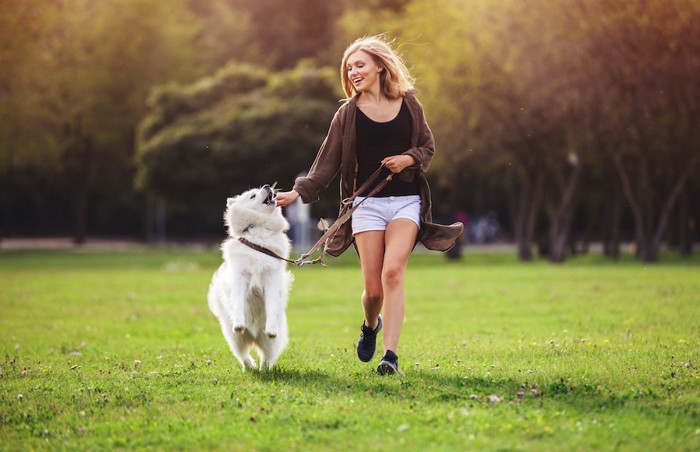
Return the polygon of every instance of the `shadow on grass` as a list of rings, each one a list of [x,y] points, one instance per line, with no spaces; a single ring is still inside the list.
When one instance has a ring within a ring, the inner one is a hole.
[[[262,382],[269,383],[287,383],[295,385],[304,386],[312,385],[318,387],[337,384],[341,383],[339,379],[325,372],[313,369],[286,368],[276,367],[269,371],[255,371],[251,373],[252,377]]]
[[[479,377],[448,375],[439,370],[424,370],[410,369],[405,376],[380,376],[370,371],[365,374],[351,374],[340,376],[313,369],[293,369],[277,368],[269,372],[256,372],[253,378],[265,383],[299,386],[322,397],[330,394],[339,397],[366,395],[371,398],[409,399],[431,404],[474,405],[478,404],[487,405],[503,404],[533,406],[541,407],[546,404],[572,408],[576,411],[589,412],[603,410],[619,410],[634,407],[648,413],[654,412],[658,415],[668,412],[681,412],[696,416],[700,409],[700,405],[695,402],[688,402],[680,406],[669,402],[674,396],[668,389],[640,388],[615,391],[594,383],[576,385],[569,383],[563,378],[555,379],[543,385],[537,386],[524,381],[509,379],[492,379]]]
[[[476,377],[460,377],[452,375],[445,375],[438,372],[422,370],[411,370],[404,376],[380,376],[375,371],[369,370],[361,372],[349,373],[343,377],[316,369],[292,368],[277,367],[270,371],[264,372],[254,372],[250,374],[251,378],[266,384],[286,384],[303,387],[312,390],[325,391],[331,389],[342,393],[346,391],[359,392],[376,395],[396,396],[410,391],[421,392],[423,397],[435,401],[445,400],[468,399],[471,394],[477,393],[481,394],[512,393],[514,397],[517,392],[526,389],[522,383],[514,380],[492,380]]]

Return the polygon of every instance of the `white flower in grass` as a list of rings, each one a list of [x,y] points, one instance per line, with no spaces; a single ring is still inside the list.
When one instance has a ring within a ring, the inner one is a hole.
[[[488,396],[488,400],[492,403],[497,403],[502,401],[502,398],[496,395],[493,394]]]

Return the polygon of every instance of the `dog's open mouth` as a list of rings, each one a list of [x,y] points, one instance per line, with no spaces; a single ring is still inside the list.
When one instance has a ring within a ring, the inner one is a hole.
[[[271,187],[268,185],[262,186],[262,190],[266,193],[266,197],[263,201],[264,204],[269,205],[276,205],[274,185]]]

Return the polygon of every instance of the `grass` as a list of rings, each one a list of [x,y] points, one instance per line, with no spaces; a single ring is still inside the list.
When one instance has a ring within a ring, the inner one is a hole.
[[[407,313],[399,353],[404,378],[381,378],[374,373],[378,358],[370,365],[358,362],[353,348],[360,328],[360,273],[353,254],[329,261],[330,267],[294,269],[296,279],[289,306],[290,344],[272,373],[241,372],[206,305],[206,288],[219,260],[217,251],[146,251],[138,252],[2,252],[0,263],[0,449],[104,449],[121,448],[263,450],[459,449],[700,450],[700,321],[700,259],[682,260],[668,256],[658,265],[643,265],[627,257],[615,264],[595,256],[575,258],[560,267],[541,262],[519,265],[511,254],[467,254],[461,262],[448,262],[439,254],[414,254],[407,277]]]

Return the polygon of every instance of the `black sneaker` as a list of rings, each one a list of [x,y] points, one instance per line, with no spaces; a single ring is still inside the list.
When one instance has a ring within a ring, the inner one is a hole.
[[[360,360],[364,362],[368,362],[373,358],[376,348],[376,338],[377,334],[382,328],[382,316],[379,314],[377,327],[373,330],[366,326],[364,320],[361,329],[361,334],[357,344],[357,354]]]
[[[388,350],[380,362],[377,371],[379,375],[390,375],[397,374],[402,375],[402,373],[398,367],[398,358],[396,354],[392,351]]]

